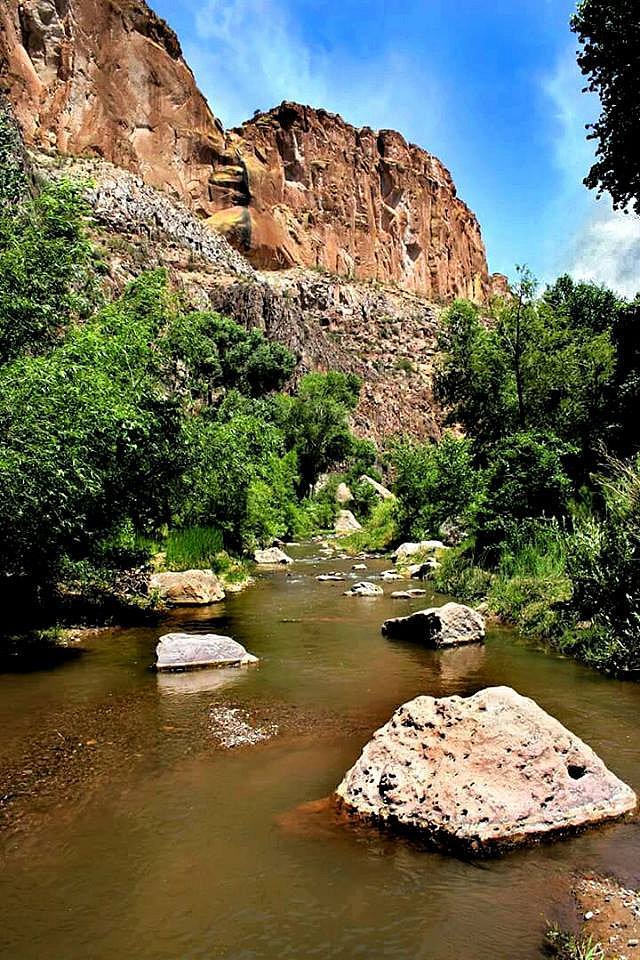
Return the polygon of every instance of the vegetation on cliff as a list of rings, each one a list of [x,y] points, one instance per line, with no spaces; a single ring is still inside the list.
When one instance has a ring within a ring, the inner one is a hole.
[[[562,277],[537,297],[530,277],[524,271],[514,299],[497,303],[488,321],[471,302],[457,301],[442,315],[437,392],[449,410],[449,425],[464,428],[464,437],[448,434],[437,444],[423,444],[407,439],[389,451],[389,476],[398,499],[386,529],[389,539],[428,539],[441,535],[458,544],[446,556],[434,579],[439,589],[468,601],[486,601],[495,614],[599,667],[628,675],[640,671],[640,438],[635,417],[640,379],[640,301],[626,302],[604,288]],[[380,546],[380,519],[376,517],[372,536]]]
[[[167,538],[168,554],[176,545],[176,532],[195,528],[205,532],[182,540],[182,553],[189,549],[192,562],[212,563],[211,546],[239,553],[308,527],[308,508],[302,503],[318,473],[338,460],[347,461],[357,447],[348,427],[348,415],[357,401],[360,384],[355,377],[335,373],[303,377],[294,396],[281,392],[294,370],[294,357],[282,346],[217,314],[187,310],[161,269],[140,275],[117,299],[105,300],[100,283],[103,264],[86,237],[84,204],[77,187],[66,183],[44,187],[37,196],[1,208],[0,220],[0,567],[5,575],[44,590],[59,582],[107,587],[123,568],[139,569]]]

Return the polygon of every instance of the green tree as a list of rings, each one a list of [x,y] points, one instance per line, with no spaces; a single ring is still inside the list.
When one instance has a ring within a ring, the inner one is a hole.
[[[566,515],[573,487],[564,464],[572,449],[552,434],[543,434],[526,431],[511,435],[497,443],[491,453],[491,459],[484,473],[484,489],[474,511],[474,525],[477,532],[477,544],[480,549],[494,548],[501,543],[513,523],[545,517],[561,517]]]
[[[322,472],[331,466],[347,459],[353,451],[353,437],[349,423],[349,416],[354,411],[358,401],[361,382],[355,375],[331,372],[325,374],[317,373],[308,374],[302,378],[297,393],[291,405],[288,427],[290,442],[297,455],[302,493],[307,493]]]
[[[468,521],[471,507],[481,488],[481,475],[473,466],[472,447],[469,440],[445,434],[439,443],[418,443],[406,440],[394,446],[391,453],[391,465],[395,475],[394,490],[398,498],[397,518],[400,535],[419,540],[437,537],[440,525],[446,520],[453,520],[464,525]]]
[[[637,144],[640,139],[640,103],[637,95],[640,82],[640,9],[634,0],[582,0],[571,22],[572,29],[578,36],[581,46],[577,61],[587,81],[587,89],[597,94],[601,104],[601,116],[590,128],[589,138],[596,141],[596,160],[584,182],[589,188],[611,194],[615,208],[625,208],[631,204],[640,214],[640,161]]]
[[[97,286],[92,268],[92,248],[86,236],[84,221],[86,208],[79,189],[67,182],[54,186],[46,186],[36,198],[12,207],[0,209],[0,363],[5,363],[23,352],[41,352],[57,340],[72,320],[88,317],[97,304]]]
[[[55,576],[55,567],[65,556],[82,560],[129,518],[140,531],[168,521],[173,493],[184,466],[181,409],[176,401],[166,395],[161,376],[162,367],[152,341],[157,325],[154,300],[151,316],[144,312],[148,286],[142,281],[118,304],[113,304],[94,320],[72,328],[63,342],[42,356],[23,356],[1,367],[0,376],[0,569],[46,581]]]

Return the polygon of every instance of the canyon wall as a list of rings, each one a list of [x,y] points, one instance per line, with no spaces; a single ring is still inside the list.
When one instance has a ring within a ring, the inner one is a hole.
[[[0,85],[12,104],[28,145],[69,155],[99,157],[140,176],[150,185],[168,191],[229,239],[258,268],[318,267],[343,276],[390,282],[434,300],[462,296],[485,302],[493,289],[477,218],[458,197],[450,175],[437,158],[392,131],[359,130],[327,111],[287,102],[226,133],[198,89],[173,31],[140,0],[2,0],[0,7]]]

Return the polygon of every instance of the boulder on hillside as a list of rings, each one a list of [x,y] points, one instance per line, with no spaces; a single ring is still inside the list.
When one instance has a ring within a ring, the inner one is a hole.
[[[229,637],[215,634],[203,634],[172,633],[161,637],[156,648],[156,670],[161,671],[200,669],[210,667],[242,666],[257,662],[258,658],[248,653],[244,647]]]
[[[341,482],[337,487],[335,496],[336,502],[342,505],[345,505],[349,503],[354,499],[351,491],[349,487],[345,482]]]
[[[427,540],[419,542],[407,542],[400,545],[391,556],[392,561],[398,565],[405,564],[415,557],[433,553],[439,550],[445,549],[445,545],[439,540]]]
[[[637,805],[635,793],[605,767],[594,751],[531,700],[504,686],[484,689],[469,698],[420,696],[400,707],[386,725],[376,732],[336,791],[347,810],[363,818],[418,832],[429,839],[449,847],[466,847],[476,852],[495,852],[505,846],[558,835],[625,815]]]
[[[390,490],[380,483],[367,475],[362,475],[359,479],[360,483],[371,487],[380,499],[386,500],[391,499],[395,499],[395,495]]]
[[[203,606],[218,602],[225,598],[225,592],[219,578],[210,570],[190,570],[182,572],[169,572],[154,574],[150,579],[149,585],[151,590],[157,593],[162,601],[172,606]]]
[[[292,558],[287,555],[283,550],[276,546],[265,549],[256,549],[254,552],[254,559],[257,564],[262,565],[285,565],[293,562]]]
[[[439,648],[483,641],[485,634],[485,619],[478,611],[461,604],[451,602],[439,607],[429,608],[415,612],[409,616],[389,619],[382,626],[382,634],[391,638],[411,640],[422,643],[432,648]]]
[[[363,528],[350,510],[340,510],[335,522],[335,533],[340,536],[349,534],[360,530]]]
[[[354,584],[350,589],[351,590],[345,592],[344,596],[378,597],[384,595],[384,590],[378,585],[367,581],[363,581]]]

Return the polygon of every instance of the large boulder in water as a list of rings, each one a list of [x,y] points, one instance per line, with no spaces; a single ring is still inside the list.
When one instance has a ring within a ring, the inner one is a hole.
[[[201,606],[219,602],[225,598],[225,593],[219,578],[210,570],[190,570],[182,572],[166,572],[153,575],[150,580],[150,589],[158,594],[161,600],[172,606]]]
[[[215,634],[202,634],[172,633],[161,637],[156,648],[156,670],[167,671],[198,669],[210,667],[241,666],[257,662],[257,658],[251,654],[240,644],[229,637]]]
[[[506,687],[485,688],[469,698],[420,696],[400,707],[386,725],[376,732],[338,788],[336,794],[349,811],[366,819],[416,831],[435,842],[454,847],[462,845],[480,852],[568,832],[618,817],[632,810],[638,801],[633,791],[606,768],[593,750],[531,700]]]
[[[483,641],[485,634],[485,620],[481,613],[467,606],[452,602],[439,607],[429,608],[415,612],[408,616],[389,619],[383,623],[382,634],[391,638],[413,640],[434,648],[439,648]]]

